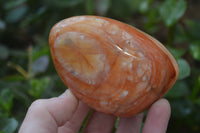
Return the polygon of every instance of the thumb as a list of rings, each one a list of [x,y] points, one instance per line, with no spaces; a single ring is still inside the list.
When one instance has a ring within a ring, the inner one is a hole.
[[[33,133],[37,132],[44,133],[53,133],[57,132],[59,126],[61,126],[72,117],[78,105],[78,101],[76,97],[72,94],[70,90],[68,89],[66,92],[59,97],[49,99],[45,99],[37,100],[34,102],[32,104],[29,108],[25,118],[23,122],[19,131],[19,133]]]

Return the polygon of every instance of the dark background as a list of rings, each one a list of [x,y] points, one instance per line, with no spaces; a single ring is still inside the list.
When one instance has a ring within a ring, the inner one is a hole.
[[[153,36],[163,43],[172,53],[175,57],[180,67],[180,74],[177,82],[169,92],[165,96],[170,102],[172,110],[172,114],[167,132],[174,133],[180,132],[183,133],[195,133],[200,132],[200,56],[200,0],[0,0],[0,133],[12,133],[16,132],[20,125],[30,104],[35,100],[41,98],[47,98],[57,96],[65,91],[66,87],[59,78],[53,66],[49,51],[48,40],[48,35],[51,27],[57,22],[65,18],[78,15],[95,15],[104,16],[116,19],[136,27],[144,31]]]

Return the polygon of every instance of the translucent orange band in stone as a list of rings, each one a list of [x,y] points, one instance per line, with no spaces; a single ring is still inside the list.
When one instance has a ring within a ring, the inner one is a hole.
[[[145,110],[155,101],[163,96],[172,86],[176,81],[179,71],[178,66],[174,58],[168,50],[158,41],[149,35],[131,26],[115,20],[107,18],[95,16],[77,16],[63,20],[56,24],[51,30],[49,40],[52,58],[56,69],[63,82],[70,88],[74,95],[94,109],[98,111],[117,116],[124,117],[132,116]]]

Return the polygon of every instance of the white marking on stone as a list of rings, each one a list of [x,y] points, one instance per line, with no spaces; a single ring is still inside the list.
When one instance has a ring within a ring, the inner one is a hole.
[[[65,27],[69,24],[65,23],[60,23],[59,27],[60,26],[61,27]]]
[[[116,33],[116,31],[112,31],[112,34],[115,35]]]
[[[54,34],[56,35],[59,31],[60,33],[60,29],[58,28],[56,29]]]
[[[105,65],[105,71],[107,74],[110,70],[110,65],[106,64],[108,65]]]
[[[87,83],[90,84],[93,82],[91,80],[87,80]]]
[[[103,20],[99,18],[95,18],[96,21],[101,21]]]
[[[66,19],[57,24],[55,28],[58,27],[65,27],[72,24],[77,23],[84,20],[86,18],[83,16],[79,17],[75,17],[68,19]]]
[[[122,39],[127,40],[127,39],[131,39],[132,37],[130,34],[124,31],[122,33]]]
[[[140,77],[144,74],[144,70],[142,68],[138,68],[136,71],[138,77]]]
[[[118,97],[122,97],[122,98],[127,96],[128,95],[128,91],[123,91],[121,95]]]
[[[83,40],[85,37],[86,36],[82,35],[79,37]]]
[[[145,74],[142,78],[142,81],[145,81],[147,79]]]
[[[137,87],[137,92],[141,92],[142,91],[146,88],[148,83],[146,82],[141,82],[137,84],[136,89]]]
[[[115,45],[115,48],[116,46],[119,51],[123,51],[119,46]]]
[[[86,82],[87,83],[91,85],[95,85],[96,83],[96,81],[92,79],[87,79]]]
[[[130,44],[130,40],[127,40],[126,43],[129,44]]]
[[[151,86],[149,86],[146,90],[146,92],[149,92],[151,90]]]
[[[86,18],[83,16],[79,17],[75,17],[71,18],[72,21],[78,21],[79,22],[84,20]],[[70,19],[68,20],[70,21]]]
[[[107,21],[99,18],[95,18],[95,19],[97,22],[99,26],[106,25],[110,22]]]
[[[122,66],[125,67],[127,66],[127,62],[122,62]]]
[[[129,65],[129,69],[132,69],[132,62],[130,62]]]
[[[133,54],[135,53],[126,48],[124,48],[123,53],[133,58],[138,60],[139,58],[138,57]]]
[[[132,55],[129,53],[124,51],[124,55],[125,54],[134,58],[138,58],[137,57]]]
[[[129,50],[126,48],[124,48],[124,52],[128,52]]]
[[[130,81],[133,81],[133,77],[130,75],[126,78]]]
[[[127,40],[126,42],[131,48],[135,48],[134,41],[132,40]]]
[[[145,56],[141,53],[143,52],[140,52],[138,53],[139,57],[143,58]]]
[[[148,63],[144,63],[143,65],[142,63],[142,67],[144,71],[147,70],[148,66],[149,67]]]
[[[75,76],[79,75],[79,72],[75,71],[73,73],[74,77]]]
[[[113,24],[111,25],[110,25],[106,28],[107,32],[114,35],[121,32],[120,31],[120,30],[117,25]],[[108,23],[109,23],[109,22],[108,21]]]

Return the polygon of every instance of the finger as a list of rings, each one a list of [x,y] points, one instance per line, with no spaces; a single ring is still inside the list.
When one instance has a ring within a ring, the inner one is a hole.
[[[33,103],[30,107],[25,118],[23,123],[19,131],[19,133],[37,133],[35,132],[42,133],[53,133],[57,132],[59,126],[63,125],[67,120],[69,120],[74,113],[78,105],[78,101],[75,97],[70,91],[69,89],[68,89],[65,94],[60,97],[43,100],[38,100]]]
[[[143,113],[137,115],[136,116],[124,118],[120,118],[119,123],[117,127],[117,129],[116,133],[140,133],[142,121],[143,119]]]
[[[85,128],[83,131],[83,133],[99,133],[97,132],[101,133],[99,132],[104,133],[110,133],[112,131],[116,118],[115,116],[110,115],[94,111],[91,115]]]
[[[165,133],[167,129],[168,122],[170,117],[171,111],[170,105],[168,101],[164,99],[162,99],[158,101],[152,105],[149,111],[144,125],[143,132],[144,133]]]
[[[70,120],[66,122],[63,126],[58,129],[58,133],[77,133],[79,130],[82,124],[82,123],[87,115],[90,109],[87,105],[80,101],[79,100],[79,104],[78,107],[76,111]]]

